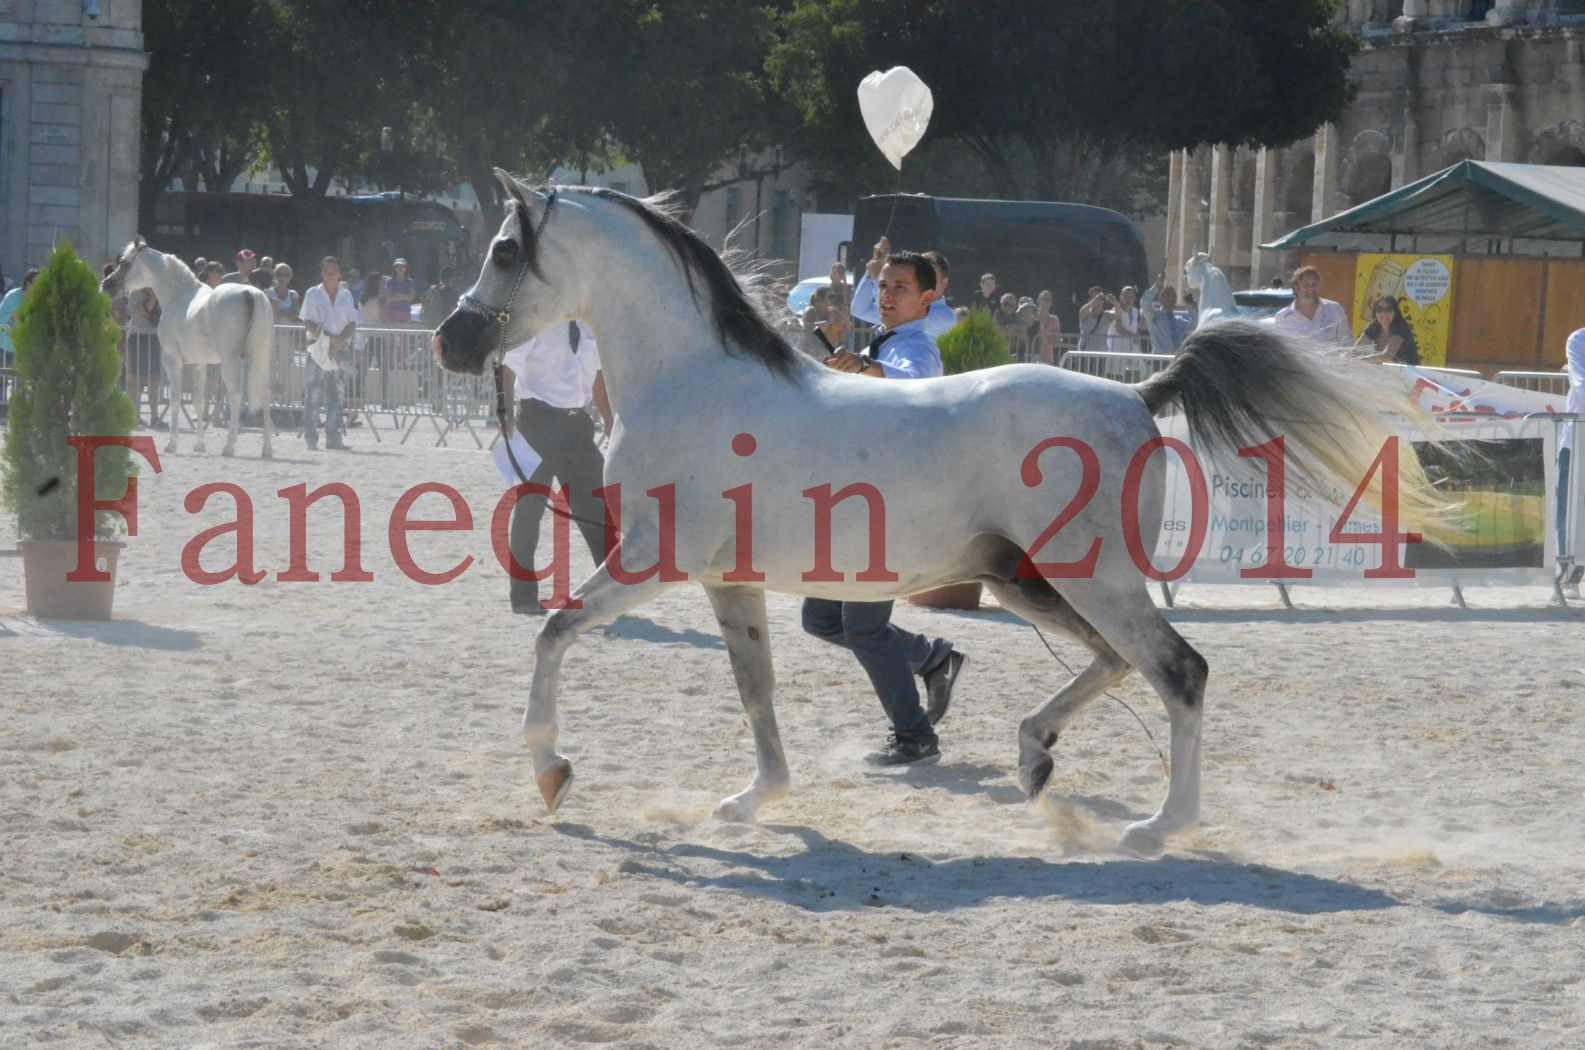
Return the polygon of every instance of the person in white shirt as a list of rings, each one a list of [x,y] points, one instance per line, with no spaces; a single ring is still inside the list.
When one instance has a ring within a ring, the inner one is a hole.
[[[1121,291],[1114,307],[1113,319],[1108,333],[1110,351],[1116,353],[1139,353],[1143,349],[1140,340],[1140,312],[1137,306],[1138,291],[1132,286],[1126,286]]]
[[[1348,312],[1337,302],[1320,297],[1321,280],[1319,272],[1314,267],[1303,267],[1295,272],[1290,283],[1294,293],[1294,304],[1279,311],[1274,320],[1275,326],[1284,333],[1305,338],[1323,347],[1338,347],[1349,346],[1354,342]]]
[[[336,450],[345,449],[340,369],[351,364],[351,348],[357,325],[358,310],[350,290],[341,281],[340,261],[328,255],[321,263],[322,283],[309,289],[304,297],[300,314],[309,341],[304,412],[304,437],[310,451],[318,448],[319,409],[323,400],[326,412],[326,448]]]
[[[581,322],[571,321],[550,328],[504,355],[502,362],[502,384],[511,384],[517,404],[516,425],[523,438],[542,459],[528,481],[551,488],[558,484],[568,490],[570,509],[596,564],[602,564],[607,554],[604,503],[593,493],[603,485],[604,459],[595,441],[594,423],[585,409],[592,401],[609,436],[613,421],[593,332]],[[530,493],[516,501],[511,520],[509,542],[513,560],[526,571],[534,568],[541,521],[547,502],[543,495]],[[544,611],[539,602],[537,581],[510,576],[509,596],[513,613],[536,616]]]

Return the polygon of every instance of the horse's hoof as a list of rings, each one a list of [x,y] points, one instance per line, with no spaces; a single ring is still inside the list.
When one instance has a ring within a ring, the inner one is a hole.
[[[221,455],[226,458],[233,458],[235,455],[234,449],[228,447],[223,449]]]
[[[716,820],[729,823],[751,824],[755,822],[756,806],[752,798],[748,797],[749,792],[724,799],[714,810],[713,816]]]
[[[567,759],[561,759],[536,776],[536,781],[549,813],[554,814],[565,798],[572,785],[573,773],[571,764]]]
[[[1018,772],[1020,786],[1027,798],[1033,799],[1039,796],[1054,770],[1054,762],[1050,755],[1044,753],[1028,764],[1020,766]]]
[[[1160,855],[1165,847],[1164,837],[1146,821],[1127,825],[1118,845],[1122,851],[1144,857],[1154,857]]]

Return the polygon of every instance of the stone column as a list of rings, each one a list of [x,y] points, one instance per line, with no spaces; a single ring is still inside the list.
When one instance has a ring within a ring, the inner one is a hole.
[[[1343,147],[1340,129],[1334,124],[1329,123],[1322,126],[1315,135],[1314,144],[1315,159],[1311,222],[1318,222],[1338,212],[1337,200],[1340,187],[1340,169]]]
[[[1174,277],[1181,281],[1184,263],[1197,251],[1204,250],[1205,246],[1199,239],[1199,220],[1201,211],[1200,184],[1200,158],[1196,150],[1185,150],[1183,156],[1179,218],[1179,245],[1181,258]]]
[[[1414,181],[1419,175],[1419,131],[1418,124],[1411,112],[1407,115],[1392,157],[1392,184],[1395,189]]]
[[[1174,151],[1170,158],[1168,199],[1167,204],[1165,266],[1170,283],[1176,283],[1175,275],[1181,273],[1184,263],[1180,215],[1183,201],[1182,186],[1184,167],[1184,151]]]
[[[1213,263],[1224,270],[1231,268],[1234,262],[1230,215],[1232,183],[1234,178],[1233,150],[1225,144],[1213,147],[1210,204],[1210,237],[1207,249]]]
[[[1275,256],[1260,249],[1260,245],[1276,238],[1284,232],[1276,228],[1276,178],[1280,163],[1280,151],[1262,148],[1257,155],[1251,243],[1251,267],[1250,288],[1263,287],[1270,278],[1276,274],[1279,260]]]
[[[1519,156],[1519,115],[1515,104],[1516,88],[1511,84],[1493,84],[1486,88],[1486,161],[1516,162],[1524,159]]]

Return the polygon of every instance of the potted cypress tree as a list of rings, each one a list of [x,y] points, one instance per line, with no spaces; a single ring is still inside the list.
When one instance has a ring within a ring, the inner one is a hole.
[[[945,374],[951,375],[1013,363],[1005,340],[997,328],[989,311],[975,308],[950,331],[937,340]],[[907,600],[913,605],[942,609],[977,610],[980,606],[983,588],[981,583],[973,581],[950,585],[910,596]]]
[[[110,314],[110,301],[99,290],[97,276],[66,242],[57,246],[20,306],[13,323],[16,383],[10,402],[3,462],[3,484],[7,507],[17,514],[29,612],[41,617],[109,619],[122,518],[101,511],[93,524],[96,565],[111,574],[108,582],[74,582],[66,578],[77,566],[77,449],[66,441],[71,436],[127,436],[135,420],[135,408],[120,387],[121,360],[117,350],[118,332]],[[96,449],[94,487],[99,500],[122,497],[134,468],[126,447],[107,446]]]

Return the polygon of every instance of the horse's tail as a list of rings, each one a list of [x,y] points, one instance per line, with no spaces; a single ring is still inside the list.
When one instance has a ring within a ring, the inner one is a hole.
[[[1135,387],[1153,416],[1175,403],[1182,404],[1195,445],[1203,454],[1222,459],[1280,436],[1284,437],[1287,471],[1321,492],[1337,485],[1352,494],[1395,431],[1383,420],[1388,414],[1411,418],[1417,430],[1435,435],[1445,430],[1412,402],[1405,391],[1370,366],[1328,358],[1313,347],[1283,335],[1271,327],[1231,320],[1205,325],[1191,334],[1170,366]],[[1401,523],[1440,544],[1457,534],[1452,504],[1433,487],[1408,440],[1398,441],[1398,502]],[[1371,508],[1381,508],[1384,470],[1376,469],[1361,500]]]
[[[274,311],[266,294],[255,288],[245,298],[249,312],[245,349],[245,359],[250,366],[246,396],[248,404],[255,409],[267,411],[269,407],[270,379],[274,337]]]

